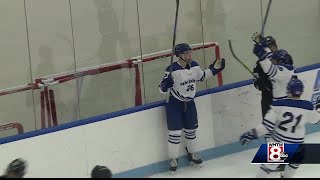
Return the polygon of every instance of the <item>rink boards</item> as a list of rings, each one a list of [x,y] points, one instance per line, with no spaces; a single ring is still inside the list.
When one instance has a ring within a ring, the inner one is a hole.
[[[102,115],[69,123],[46,129],[0,139],[1,146],[0,151],[0,169],[5,169],[9,161],[18,157],[26,159],[29,163],[28,177],[89,177],[92,168],[98,164],[108,166],[117,177],[144,177],[155,173],[164,172],[167,168],[167,134],[164,101],[161,101],[112,113]],[[199,140],[199,149],[205,161],[258,146],[259,141],[246,148],[241,147],[238,142],[239,135],[248,129],[254,127],[261,122],[260,97],[260,92],[253,87],[251,79],[199,92],[195,101],[198,109],[199,127],[197,136]],[[298,75],[305,85],[305,92],[303,98],[309,100],[318,96],[320,83],[320,64],[315,64],[298,69]],[[313,126],[308,129],[308,133],[320,131],[320,126]],[[182,147],[179,155],[186,155]],[[182,157],[181,164],[186,166],[186,162]]]

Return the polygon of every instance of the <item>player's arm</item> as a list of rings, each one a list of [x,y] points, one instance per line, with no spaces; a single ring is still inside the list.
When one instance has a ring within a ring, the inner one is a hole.
[[[274,130],[277,119],[278,121],[277,113],[274,107],[272,105],[271,108],[267,113],[264,118],[262,122],[263,123],[259,125],[254,129],[256,129],[257,135],[258,137],[263,135],[269,132]]]
[[[250,130],[241,135],[240,139],[240,143],[244,146],[246,146],[250,141],[254,140],[263,135],[269,132],[274,130],[277,119],[278,119],[276,110],[271,106],[271,108],[265,116],[263,120],[262,124],[258,125],[257,127]]]
[[[316,111],[311,111],[310,117],[307,118],[310,120],[310,123],[315,124],[320,124],[320,97],[319,97],[314,107],[315,108],[314,110]]]
[[[271,86],[270,88],[269,76],[266,76],[262,69],[260,64],[258,63],[260,62],[257,62],[253,70],[253,72],[257,78],[254,79],[254,83],[253,84],[255,88],[261,91],[271,91],[269,90],[273,88]]]
[[[253,53],[259,58],[259,64],[260,64],[263,71],[266,75],[268,75],[270,79],[276,78],[275,77],[277,73],[278,71],[277,65],[276,67],[273,63],[272,65],[271,58],[272,54],[271,50],[267,47],[264,46],[260,44],[256,44],[254,47]]]
[[[199,81],[203,81],[209,78],[210,77],[214,76],[220,72],[225,68],[225,59],[222,58],[221,60],[216,60],[210,65],[208,69],[204,70],[201,70],[200,66],[197,66],[197,80]]]
[[[164,77],[163,77],[161,82],[159,86],[159,92],[163,94],[166,94],[167,90],[172,87],[173,87],[174,82],[173,79],[168,70],[168,67],[167,70],[165,73]]]

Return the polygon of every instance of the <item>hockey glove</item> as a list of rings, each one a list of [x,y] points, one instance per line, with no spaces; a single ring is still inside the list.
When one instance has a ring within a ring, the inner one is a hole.
[[[263,60],[272,52],[269,52],[265,49],[266,47],[260,44],[255,44],[254,46],[253,53],[260,59],[258,60]]]
[[[254,86],[256,89],[261,91],[262,90],[261,86],[262,88],[263,84],[261,80],[257,79],[254,81]]]
[[[261,34],[257,32],[253,34],[251,38],[256,44],[258,44],[262,42],[263,40],[264,42],[264,39],[261,35]]]
[[[253,129],[249,130],[248,132],[246,132],[240,136],[240,142],[242,146],[245,146],[252,140],[258,139],[257,134],[255,129]]]
[[[170,74],[167,78],[163,79],[160,85],[161,90],[164,92],[168,91],[166,90],[168,89],[172,87],[173,87],[174,82],[171,75]]]
[[[218,73],[222,71],[225,67],[225,60],[223,57],[222,59],[218,61],[217,58],[209,67],[209,68],[212,72],[212,73],[214,76]]]

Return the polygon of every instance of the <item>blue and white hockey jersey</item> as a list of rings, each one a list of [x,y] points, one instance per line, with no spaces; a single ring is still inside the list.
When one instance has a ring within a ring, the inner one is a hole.
[[[308,123],[314,124],[320,122],[320,112],[315,111],[313,105],[310,101],[289,99],[274,101],[270,109],[266,115],[262,123],[256,129],[257,135],[260,136],[271,131],[273,140],[277,142],[292,143],[303,143],[305,136],[305,124]]]
[[[178,62],[174,62],[172,65],[172,76],[174,83],[170,93],[171,93],[172,96],[181,101],[190,101],[194,99],[196,92],[196,83],[199,81],[203,81],[207,79],[208,78],[213,76],[212,72],[210,69],[202,70],[198,63],[192,60],[189,64],[189,68],[183,68]],[[170,70],[170,66],[168,66],[166,70],[165,74],[163,78],[164,79],[168,77]],[[159,91],[164,94],[166,93],[159,86]]]
[[[272,64],[271,59],[272,53],[269,55],[263,60],[259,62],[264,72],[268,75],[270,80],[271,80],[273,89],[272,88],[273,98],[275,100],[283,99],[287,97],[287,86],[292,77],[295,73],[294,72],[295,68],[293,66],[285,64],[280,65],[276,65]],[[268,51],[270,51],[269,48]]]

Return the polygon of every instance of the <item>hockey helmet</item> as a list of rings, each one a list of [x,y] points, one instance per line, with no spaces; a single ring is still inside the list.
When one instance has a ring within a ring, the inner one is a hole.
[[[112,172],[105,166],[96,165],[93,169],[91,173],[91,177],[94,178],[112,178]]]
[[[302,81],[297,78],[292,78],[289,82],[287,88],[287,93],[290,94],[295,97],[300,97],[302,94],[304,90],[304,86],[302,82]]]
[[[180,54],[182,54],[187,51],[192,50],[192,48],[190,47],[191,46],[185,43],[179,43],[181,44],[177,44],[175,47],[175,54],[178,58]]]
[[[14,160],[8,165],[6,172],[7,170],[7,173],[12,173],[16,175],[18,177],[23,177],[25,175],[26,167],[27,166],[26,161],[22,160],[24,159],[19,158]]]

